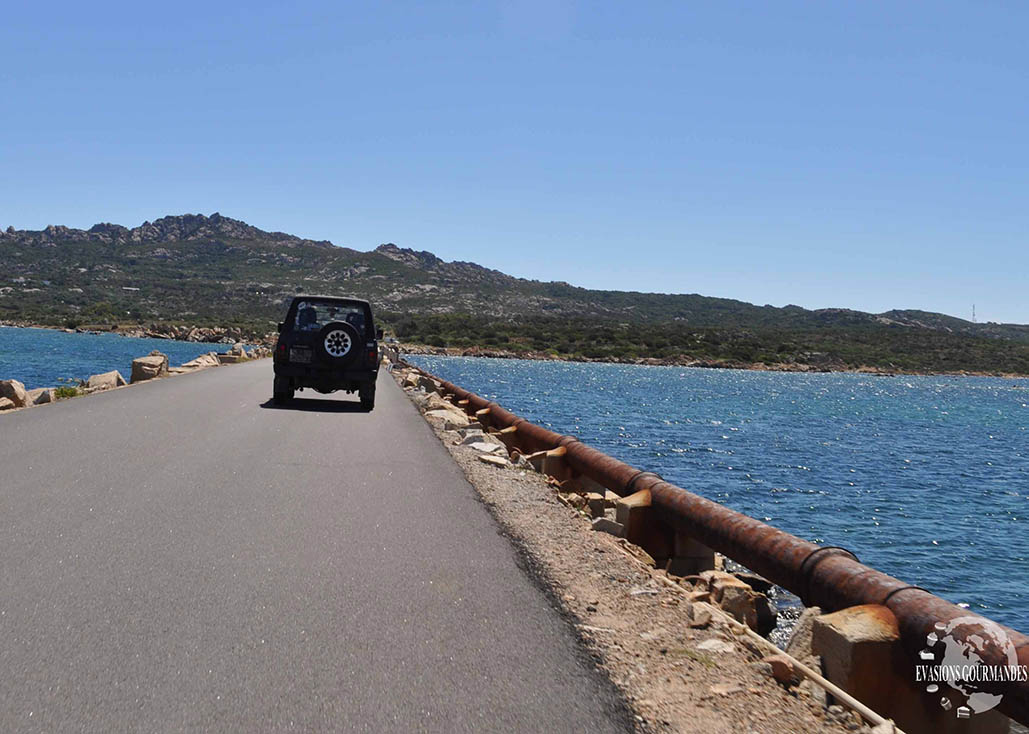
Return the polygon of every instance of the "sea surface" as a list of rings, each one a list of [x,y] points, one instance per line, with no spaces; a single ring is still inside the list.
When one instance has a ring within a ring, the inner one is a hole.
[[[808,374],[489,359],[412,356],[408,360],[529,420],[581,440],[632,465],[658,473],[671,482],[813,542],[846,547],[867,564],[1022,631],[1029,632],[1029,379]]]
[[[179,365],[209,351],[225,351],[227,346],[220,344],[185,342],[161,339],[125,337],[114,334],[67,333],[59,330],[26,328],[0,327],[0,379],[17,379],[28,388],[59,386],[65,379],[85,379],[92,375],[117,369],[127,381],[130,377],[132,360],[156,349],[168,355],[171,366]]]

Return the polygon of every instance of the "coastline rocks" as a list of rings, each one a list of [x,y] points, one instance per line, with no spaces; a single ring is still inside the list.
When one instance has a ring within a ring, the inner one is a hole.
[[[33,405],[41,405],[56,402],[56,388],[37,388],[27,391]]]
[[[86,383],[86,390],[103,390],[123,386],[127,384],[125,380],[117,370],[113,370],[105,373],[90,376]]]
[[[249,358],[244,346],[241,342],[237,342],[232,345],[228,352],[217,354],[217,358],[221,364],[232,364],[245,361]]]
[[[185,363],[180,367],[187,369],[199,369],[217,366],[220,364],[218,357],[215,352],[208,352],[210,353],[203,354],[194,359]]]
[[[750,585],[734,574],[722,571],[709,570],[701,573],[700,577],[713,603],[738,621],[745,624],[762,635],[768,635],[776,626],[778,611],[774,603],[765,594],[755,591]]]
[[[148,356],[138,358],[133,360],[130,379],[131,384],[167,375],[169,370],[169,359],[167,355],[155,350]]]
[[[16,380],[0,380],[0,397],[10,400],[14,407],[25,407],[32,404],[23,383]]]
[[[0,411],[10,410],[16,407],[14,403],[9,399],[0,397]]]

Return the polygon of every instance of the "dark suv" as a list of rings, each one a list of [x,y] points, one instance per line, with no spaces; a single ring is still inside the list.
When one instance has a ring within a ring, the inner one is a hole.
[[[279,335],[273,357],[274,373],[273,401],[277,404],[284,404],[293,398],[295,390],[309,387],[323,393],[341,390],[359,393],[361,405],[365,410],[373,410],[379,361],[377,340],[382,338],[382,330],[375,330],[370,304],[366,301],[344,297],[301,295],[293,298],[284,321],[279,324]]]

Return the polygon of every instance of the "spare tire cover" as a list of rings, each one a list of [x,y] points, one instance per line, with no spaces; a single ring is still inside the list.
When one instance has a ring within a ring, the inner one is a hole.
[[[320,358],[333,366],[344,366],[353,361],[362,350],[363,344],[363,339],[355,327],[347,322],[337,321],[325,325],[319,332],[316,348]]]

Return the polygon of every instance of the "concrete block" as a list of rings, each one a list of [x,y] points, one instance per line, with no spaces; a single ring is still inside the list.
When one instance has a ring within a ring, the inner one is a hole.
[[[678,532],[674,537],[672,554],[668,562],[666,569],[669,574],[680,576],[687,576],[697,574],[714,569],[714,551],[687,535]]]
[[[562,446],[548,451],[544,455],[542,466],[542,472],[561,481],[565,481],[572,478],[572,472],[565,459],[566,452],[566,448]]]
[[[651,504],[651,494],[649,490],[642,490],[621,498],[615,504],[616,521],[624,527],[626,539],[646,551],[654,560],[658,567],[664,568],[672,550],[671,534],[659,524]]]
[[[604,496],[595,492],[590,492],[585,494],[585,497],[591,516],[595,518],[603,517],[606,508]]]
[[[624,537],[624,528],[621,524],[606,518],[601,517],[594,520],[592,524],[592,529],[596,531],[605,532],[616,536],[617,537]]]
[[[942,683],[944,694],[925,691],[925,684],[916,682],[914,664],[903,650],[896,618],[887,607],[878,605],[861,605],[817,617],[812,621],[811,650],[822,659],[823,675],[885,717],[892,719],[908,734],[1001,734],[1009,731],[1009,720],[995,710],[962,719],[957,717],[954,710],[961,701],[961,694]],[[940,704],[944,695],[953,703],[949,709]]]

